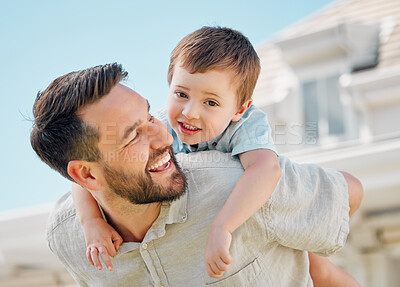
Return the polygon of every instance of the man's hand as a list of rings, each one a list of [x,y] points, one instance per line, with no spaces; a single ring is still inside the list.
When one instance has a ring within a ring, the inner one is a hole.
[[[86,255],[89,262],[99,270],[102,270],[102,265],[99,259],[99,255],[109,271],[113,271],[113,266],[109,257],[110,256],[115,256],[117,251],[123,240],[116,230],[107,223],[101,218],[94,218],[85,224],[84,229],[86,241],[87,250]]]
[[[225,229],[219,226],[217,227],[212,226],[208,236],[206,245],[205,250],[205,262],[207,274],[211,277],[218,278],[222,276],[224,272],[228,269],[233,260],[229,250],[232,238],[231,233]]]

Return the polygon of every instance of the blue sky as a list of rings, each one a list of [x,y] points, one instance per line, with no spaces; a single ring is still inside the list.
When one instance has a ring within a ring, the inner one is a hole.
[[[165,106],[168,88],[166,76],[170,52],[183,36],[205,25],[215,25],[231,27],[244,33],[254,45],[272,38],[274,34],[328,4],[332,0],[282,1],[263,0],[257,1],[248,0],[156,1],[41,1],[0,0],[0,71],[1,101],[0,110],[1,128],[0,149],[2,162],[0,166],[1,185],[0,194],[0,212],[44,204],[53,202],[70,188],[70,183],[48,167],[37,158],[30,146],[29,138],[31,129],[32,107],[37,92],[46,88],[49,83],[57,77],[66,73],[96,65],[114,62],[120,62],[129,73],[129,80],[127,84],[149,100],[153,111]]]

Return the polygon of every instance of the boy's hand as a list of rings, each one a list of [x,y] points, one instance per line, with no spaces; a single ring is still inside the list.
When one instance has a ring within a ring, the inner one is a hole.
[[[113,271],[113,266],[109,257],[110,256],[115,256],[117,251],[119,247],[123,241],[122,237],[117,233],[117,231],[101,218],[94,218],[89,221],[85,223],[83,227],[85,235],[87,248],[86,256],[90,263],[94,266],[99,270],[102,270],[102,265],[99,259],[99,255],[109,271]]]
[[[229,251],[230,246],[232,238],[231,233],[221,227],[216,227],[212,226],[208,236],[206,245],[205,250],[205,262],[207,274],[211,277],[218,278],[222,276],[224,272],[228,269],[233,259]]]

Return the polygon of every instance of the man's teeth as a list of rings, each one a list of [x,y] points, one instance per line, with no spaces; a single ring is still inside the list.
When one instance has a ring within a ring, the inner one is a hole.
[[[182,123],[182,124],[185,129],[194,130],[198,130],[199,128],[185,124],[186,123]]]
[[[166,163],[171,159],[169,152],[166,156],[155,164],[154,164],[151,166],[150,166],[149,170],[153,170],[159,167],[160,167]]]

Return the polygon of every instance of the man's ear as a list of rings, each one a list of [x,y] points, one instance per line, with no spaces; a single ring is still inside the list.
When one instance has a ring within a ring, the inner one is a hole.
[[[90,164],[86,162],[79,160],[73,160],[68,163],[68,165],[67,170],[69,175],[80,185],[85,188],[89,190],[94,191],[99,190],[101,186],[98,181],[97,176],[94,174]]]
[[[243,115],[251,105],[252,103],[252,99],[250,99],[246,101],[239,109],[232,119],[233,122],[239,121]]]

